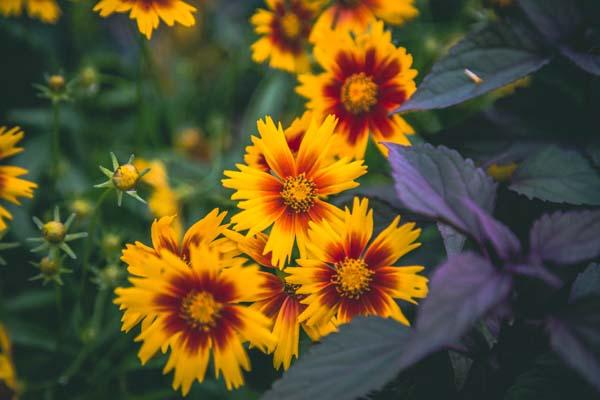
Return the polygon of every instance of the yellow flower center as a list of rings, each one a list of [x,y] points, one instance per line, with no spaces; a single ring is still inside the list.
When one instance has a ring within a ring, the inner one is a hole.
[[[63,241],[66,235],[66,229],[64,225],[60,222],[56,221],[50,221],[43,225],[42,230],[42,234],[45,240],[49,242],[54,244],[59,243]]]
[[[306,178],[304,174],[293,177],[289,177],[285,179],[281,194],[284,204],[292,209],[295,213],[306,212],[313,206],[317,196],[316,185],[312,180]]]
[[[200,292],[193,292],[187,295],[182,302],[181,309],[184,319],[194,328],[207,331],[215,326],[220,314],[223,305],[217,302],[211,294],[207,292],[202,291]]]
[[[140,177],[140,175],[137,169],[134,165],[130,164],[125,164],[118,167],[113,176],[112,180],[116,188],[122,191],[128,191],[134,189]]]
[[[358,114],[369,111],[371,107],[377,103],[378,88],[376,83],[374,83],[372,77],[368,76],[363,72],[354,74],[347,78],[342,87],[341,92],[341,99],[344,106],[348,111],[354,114]]]
[[[375,272],[368,268],[367,264],[363,260],[350,258],[346,257],[344,260],[335,264],[336,273],[330,281],[336,285],[336,289],[341,296],[357,299],[365,292],[370,290],[370,283]]]
[[[301,32],[301,21],[295,13],[285,13],[281,18],[281,27],[284,35],[289,39],[294,39],[298,37]]]

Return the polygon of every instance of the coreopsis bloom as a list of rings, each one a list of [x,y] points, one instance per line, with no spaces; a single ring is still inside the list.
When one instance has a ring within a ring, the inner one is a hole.
[[[267,235],[260,233],[253,237],[241,235],[235,232],[229,231],[224,233],[237,243],[240,251],[250,257],[256,262],[272,272],[265,275],[264,282],[261,287],[263,291],[260,296],[260,300],[253,303],[250,307],[259,311],[272,320],[273,324],[272,332],[277,339],[276,344],[268,351],[273,353],[273,364],[276,369],[283,367],[284,371],[289,368],[294,357],[298,358],[300,330],[300,326],[313,341],[317,341],[323,336],[336,330],[334,322],[328,321],[325,325],[310,327],[304,323],[300,323],[298,317],[308,307],[300,302],[306,296],[296,293],[297,285],[290,284],[285,280],[289,270],[297,267],[285,267],[280,274],[276,273],[276,267],[271,264],[271,254],[263,254],[268,239]]]
[[[33,198],[33,190],[38,186],[34,183],[20,178],[19,177],[29,172],[25,169],[20,167],[5,165],[0,165],[0,198],[15,204],[20,204],[19,197],[29,198]],[[0,160],[10,157],[21,152],[25,149],[16,146],[19,141],[23,139],[24,133],[19,127],[14,127],[8,130],[4,127],[0,127]],[[0,207],[0,231],[6,230],[7,226],[5,219],[12,219],[11,213],[1,205]]]
[[[420,245],[416,241],[420,233],[413,223],[399,225],[400,217],[396,217],[374,240],[370,242],[373,232],[373,211],[368,209],[368,200],[355,198],[352,210],[346,208],[343,220],[335,222],[323,221],[310,225],[308,246],[309,257],[297,260],[300,268],[289,269],[288,283],[301,286],[295,292],[306,295],[302,302],[308,306],[298,318],[310,326],[319,325],[335,317],[338,323],[347,323],[355,316],[375,315],[386,318],[390,317],[406,325],[410,324],[396,302],[397,299],[416,304],[415,299],[425,297],[428,291],[427,278],[417,274],[425,268],[421,266],[398,267],[394,265],[398,259]]]
[[[389,24],[396,25],[400,25],[409,20],[413,19],[418,15],[418,11],[414,5],[415,0],[333,0],[330,5],[322,13],[316,23],[310,39],[316,40],[321,33],[330,29],[334,29],[344,31],[362,32],[379,19]]]
[[[261,63],[269,59],[269,65],[274,68],[282,69],[291,72],[306,72],[309,68],[309,58],[306,49],[314,18],[320,6],[318,2],[305,0],[266,0],[269,9],[259,9],[250,19],[255,28],[255,32],[262,37],[252,45],[252,57],[255,62]]]
[[[25,8],[30,18],[36,18],[46,23],[56,23],[61,15],[61,10],[56,1],[57,0],[2,0],[0,3],[0,14],[7,16],[20,16]]]
[[[169,26],[173,26],[175,22],[189,28],[195,24],[195,19],[193,15],[196,11],[196,8],[180,0],[100,0],[94,8],[94,11],[98,11],[101,17],[107,17],[115,13],[124,13],[129,12],[130,19],[136,19],[139,31],[150,40],[154,29],[157,29],[161,20]]]
[[[286,139],[281,124],[276,126],[270,117],[257,122],[260,137],[252,137],[253,144],[260,149],[268,166],[268,171],[258,167],[241,164],[237,164],[238,171],[225,171],[224,187],[237,190],[230,198],[241,201],[237,205],[242,211],[231,218],[235,230],[242,231],[248,230],[250,236],[271,227],[264,253],[272,252],[272,264],[282,268],[289,261],[295,242],[301,254],[305,253],[309,221],[329,220],[343,215],[341,210],[325,201],[325,197],[359,186],[355,179],[365,174],[367,169],[362,160],[352,162],[346,158],[335,161],[330,155],[334,132],[337,121],[335,117],[329,115],[322,124],[313,119],[302,139],[295,156]]]
[[[7,332],[3,324],[0,323],[0,393],[2,399],[11,400],[16,400],[19,387],[16,376],[16,371],[12,356],[12,346]]]
[[[259,312],[243,304],[257,300],[261,291],[260,286],[264,278],[256,265],[244,266],[235,263],[221,253],[218,246],[211,246],[211,241],[206,239],[188,244],[186,261],[172,251],[175,243],[160,243],[159,255],[139,259],[132,265],[124,256],[124,261],[128,262],[133,287],[117,288],[115,302],[130,315],[124,315],[123,330],[131,329],[128,319],[135,315],[142,316],[141,333],[135,340],[143,342],[139,352],[139,357],[144,365],[160,348],[164,353],[170,348],[170,355],[163,372],[175,371],[173,385],[174,390],[180,389],[186,396],[194,380],[204,381],[209,358],[212,354],[215,374],[217,378],[222,374],[228,389],[237,388],[244,383],[242,370],[250,371],[250,362],[242,343],[247,342],[264,351],[273,346],[275,339],[269,329],[270,320]]]
[[[177,194],[171,187],[169,181],[165,164],[159,160],[153,160],[147,161],[143,159],[135,159],[134,166],[139,170],[148,170],[149,172],[142,177],[142,181],[149,185],[152,189],[148,202],[149,208],[154,217],[158,218],[173,215],[177,216],[174,220],[174,228],[179,235],[182,230],[182,223],[179,217],[180,209],[179,199]]]
[[[313,118],[312,112],[306,111],[300,118],[296,118],[284,131],[284,135],[293,156],[297,155],[301,142],[309,127]],[[246,152],[244,156],[244,160],[247,165],[254,168],[260,169],[266,172],[270,170],[260,146],[253,144],[245,148]],[[330,153],[333,160],[333,149]],[[257,139],[252,136],[253,143]]]
[[[360,34],[352,35],[348,31],[328,30],[315,45],[315,57],[324,70],[321,74],[300,74],[297,92],[308,99],[307,108],[311,110],[318,116],[333,114],[339,118],[338,135],[340,139],[336,146],[340,154],[356,158],[364,157],[370,131],[381,152],[387,155],[387,149],[378,142],[391,142],[406,145],[410,144],[406,135],[413,134],[413,129],[403,118],[396,114],[391,116],[389,114],[408,99],[416,89],[414,79],[418,72],[411,68],[412,58],[404,48],[398,48],[393,45],[390,32],[385,30],[382,22],[371,24],[371,29]]]

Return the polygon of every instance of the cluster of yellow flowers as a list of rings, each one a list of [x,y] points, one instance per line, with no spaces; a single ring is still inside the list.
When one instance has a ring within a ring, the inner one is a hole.
[[[330,197],[358,186],[357,179],[368,172],[363,160],[370,131],[383,154],[387,152],[381,141],[411,145],[406,136],[414,131],[401,117],[388,115],[414,93],[416,71],[411,68],[412,58],[404,49],[395,47],[381,20],[397,24],[418,14],[411,1],[351,1],[266,0],[268,9],[259,9],[251,19],[260,38],[252,47],[255,62],[270,60],[270,66],[300,74],[297,92],[309,100],[306,112],[285,129],[269,117],[257,122],[258,136],[252,136],[242,163],[224,173],[223,186],[232,190],[239,211],[224,224],[226,213],[215,209],[181,235],[179,219],[167,212],[152,225],[152,247],[137,242],[126,247],[122,259],[128,266],[132,286],[116,289],[116,302],[123,311],[123,330],[127,331],[141,323],[139,356],[144,364],[159,350],[171,352],[163,372],[174,370],[173,388],[187,395],[194,380],[204,381],[211,353],[216,377],[222,375],[229,390],[243,385],[243,371],[251,368],[243,342],[272,355],[274,367],[288,369],[299,352],[300,327],[315,342],[358,315],[377,315],[409,324],[396,300],[413,303],[427,295],[427,278],[419,274],[423,266],[395,266],[398,259],[418,246],[419,230],[411,223],[401,225],[399,216],[376,236],[373,231],[373,212],[366,199],[355,198],[351,207],[341,209],[330,202]],[[169,24],[190,12],[188,6],[176,1],[157,3],[152,24],[135,9],[138,2],[129,2],[142,32],[150,37],[152,27],[156,27],[159,16]],[[154,164],[155,175],[148,174],[146,178],[159,194],[161,188],[169,188],[163,166]],[[102,0],[97,7],[105,15],[117,9],[118,0]],[[323,71],[311,74],[310,45],[314,45],[314,58]],[[167,6],[172,7],[170,20],[163,17]]]
[[[297,92],[308,99],[306,112],[285,129],[269,117],[257,122],[258,131],[237,169],[224,171],[223,187],[234,190],[232,197],[240,211],[224,224],[226,213],[213,210],[183,233],[178,198],[170,184],[162,161],[131,160],[136,177],[153,187],[149,207],[157,218],[151,229],[152,247],[137,242],[126,246],[121,259],[128,265],[131,286],[117,288],[115,302],[123,310],[122,329],[127,331],[141,324],[139,359],[145,364],[158,350],[171,352],[163,372],[174,370],[173,388],[187,395],[194,380],[203,381],[211,356],[217,378],[222,374],[228,389],[243,385],[243,370],[250,371],[250,362],[243,344],[247,343],[273,356],[274,367],[288,369],[299,352],[300,327],[315,342],[360,315],[376,315],[409,324],[396,300],[413,303],[427,295],[427,278],[419,274],[423,266],[394,266],[402,256],[418,247],[419,230],[413,222],[401,225],[399,216],[375,236],[372,211],[366,198],[354,198],[352,206],[340,209],[330,201],[331,197],[358,186],[357,179],[368,172],[363,160],[370,132],[382,154],[387,154],[383,141],[410,145],[411,126],[398,115],[389,115],[415,92],[413,60],[406,50],[395,46],[383,23],[399,24],[418,15],[412,0],[266,0],[267,8],[258,10],[251,20],[260,39],[252,46],[253,60],[299,74]],[[193,26],[195,8],[180,0],[101,0],[94,9],[102,16],[128,11],[148,40],[161,19],[168,25]],[[16,203],[18,196],[30,197],[35,184],[16,178],[26,171],[15,167],[0,169],[0,192],[3,198]],[[16,128],[5,134],[0,129],[0,158],[21,150],[13,146],[23,134]],[[10,215],[0,207],[0,230]],[[106,170],[113,186],[116,172]],[[137,195],[130,184],[125,193]],[[322,72],[311,72],[315,62]],[[43,0],[27,0],[28,5]]]

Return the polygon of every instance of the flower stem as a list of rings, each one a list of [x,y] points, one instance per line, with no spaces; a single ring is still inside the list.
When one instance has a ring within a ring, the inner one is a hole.
[[[88,235],[85,244],[84,248],[82,274],[80,285],[79,297],[81,302],[85,292],[85,288],[87,276],[89,269],[89,261],[91,254],[92,245],[94,240],[95,234],[95,229],[102,205],[108,195],[112,190],[112,188],[107,188],[98,199],[94,208],[90,221],[88,228]]]
[[[60,153],[60,102],[54,100],[53,105],[53,118],[52,141],[52,165],[51,169],[52,179],[55,183],[58,182],[59,175]]]

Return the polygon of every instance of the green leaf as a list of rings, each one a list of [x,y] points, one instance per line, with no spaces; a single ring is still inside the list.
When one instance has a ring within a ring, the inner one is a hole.
[[[466,101],[513,82],[538,70],[549,61],[550,57],[539,43],[538,34],[516,21],[506,21],[490,24],[471,33],[449,51],[448,55],[439,60],[425,78],[409,101],[395,111],[399,112],[444,108]],[[481,83],[474,82],[465,70],[470,71],[482,79]]]
[[[398,370],[393,368],[393,364],[403,352],[403,348],[409,329],[392,320],[372,318],[357,318],[349,324],[341,327],[340,332],[326,337],[321,344],[315,346],[284,374],[283,378],[273,384],[273,388],[264,395],[263,400],[285,399],[290,400],[302,399],[321,400],[337,399],[336,400],[355,399],[381,387],[396,376]]]
[[[581,273],[577,277],[571,289],[570,298],[570,303],[589,296],[600,296],[600,264],[592,263]]]
[[[560,149],[556,146],[548,146],[522,163],[513,175],[510,189],[529,198],[536,198],[546,201],[579,205],[583,204],[592,205],[600,205],[600,177],[589,161],[576,151]]]
[[[55,297],[54,290],[29,290],[13,298],[4,301],[3,308],[8,312],[14,313],[44,307],[53,304]]]

